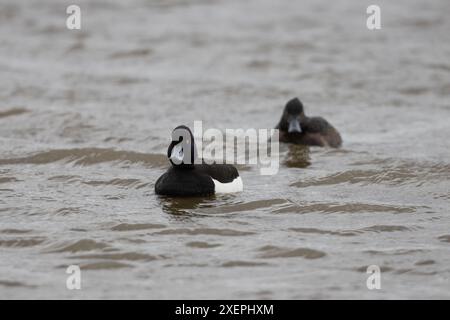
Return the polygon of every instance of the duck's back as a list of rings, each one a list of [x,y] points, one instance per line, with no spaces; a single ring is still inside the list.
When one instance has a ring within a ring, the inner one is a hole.
[[[238,170],[234,166],[227,164],[206,164],[204,163],[200,165],[197,165],[195,170],[202,173],[206,174],[213,179],[218,181],[222,183],[229,183],[236,179],[239,175]]]
[[[321,117],[310,117],[304,125],[304,137],[303,137],[305,144],[323,146],[328,146],[336,148],[342,146],[342,139],[339,133],[328,121]]]

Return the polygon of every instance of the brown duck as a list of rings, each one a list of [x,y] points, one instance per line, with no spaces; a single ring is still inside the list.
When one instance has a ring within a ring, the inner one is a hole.
[[[283,142],[306,145],[339,148],[342,144],[342,139],[339,133],[328,121],[321,117],[309,117],[305,115],[302,102],[298,98],[294,98],[287,103],[285,107],[281,119],[275,129],[279,129],[279,141]]]

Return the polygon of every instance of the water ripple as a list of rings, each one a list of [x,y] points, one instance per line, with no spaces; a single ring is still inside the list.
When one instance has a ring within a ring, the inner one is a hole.
[[[30,156],[7,159],[0,159],[0,165],[36,164],[47,164],[62,161],[76,165],[85,166],[93,165],[106,162],[115,162],[137,164],[143,164],[150,167],[160,167],[167,166],[167,156],[160,154],[149,154],[130,151],[118,151],[113,149],[91,148],[79,148],[77,149],[57,149],[38,153]]]
[[[258,250],[262,252],[259,256],[261,258],[265,258],[269,259],[276,258],[288,258],[301,257],[307,259],[318,259],[326,256],[326,253],[321,251],[308,248],[297,248],[293,249],[287,248],[283,248],[275,246],[267,245],[269,246],[263,246]]]
[[[203,228],[191,229],[183,228],[178,229],[169,229],[153,233],[156,235],[206,235],[229,236],[242,236],[253,235],[254,232],[245,231],[241,231],[230,229]]]
[[[101,242],[97,242],[93,240],[89,239],[82,239],[70,244],[60,245],[57,248],[48,250],[47,252],[52,253],[71,252],[90,251],[94,250],[103,249],[109,247],[107,244]]]
[[[133,231],[142,230],[155,229],[164,228],[167,226],[160,224],[151,224],[147,223],[143,224],[135,224],[121,223],[111,228],[112,231]]]

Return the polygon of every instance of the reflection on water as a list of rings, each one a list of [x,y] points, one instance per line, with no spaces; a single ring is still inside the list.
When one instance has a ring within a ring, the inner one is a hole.
[[[80,33],[64,29],[64,5],[50,0],[40,0],[38,14],[28,2],[3,0],[5,9],[0,11],[0,246],[0,298],[231,298],[235,299],[374,298],[449,298],[448,284],[449,272],[450,129],[448,39],[448,0],[438,0],[425,7],[421,0],[379,1],[383,17],[382,30],[368,31],[365,25],[365,9],[359,1],[334,2],[313,0],[185,1],[80,1],[81,10],[88,14]],[[299,95],[308,113],[325,117],[340,130],[345,144],[340,150],[280,144],[280,169],[275,176],[262,176],[257,165],[237,165],[245,185],[242,193],[201,198],[177,198],[155,196],[154,183],[170,164],[165,156],[172,128],[202,119],[204,128],[274,128],[288,99]],[[67,265],[78,264],[82,271],[82,290],[66,290]],[[382,291],[366,289],[368,265],[379,265],[382,271]]]
[[[164,196],[158,196],[160,199],[160,203],[163,211],[168,214],[178,216],[177,219],[188,219],[190,215],[195,215],[195,209],[205,207],[210,207],[215,205],[214,201],[216,196],[212,195],[207,197],[184,197],[176,198]]]
[[[282,163],[288,167],[295,168],[305,168],[309,166],[311,164],[310,159],[310,147],[301,145],[289,144],[288,147],[288,151],[287,155],[284,160],[283,158],[284,163]]]

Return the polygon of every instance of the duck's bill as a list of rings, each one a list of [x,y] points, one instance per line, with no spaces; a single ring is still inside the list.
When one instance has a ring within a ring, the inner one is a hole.
[[[300,133],[302,132],[300,124],[298,120],[296,119],[294,119],[290,121],[289,120],[288,133]]]

